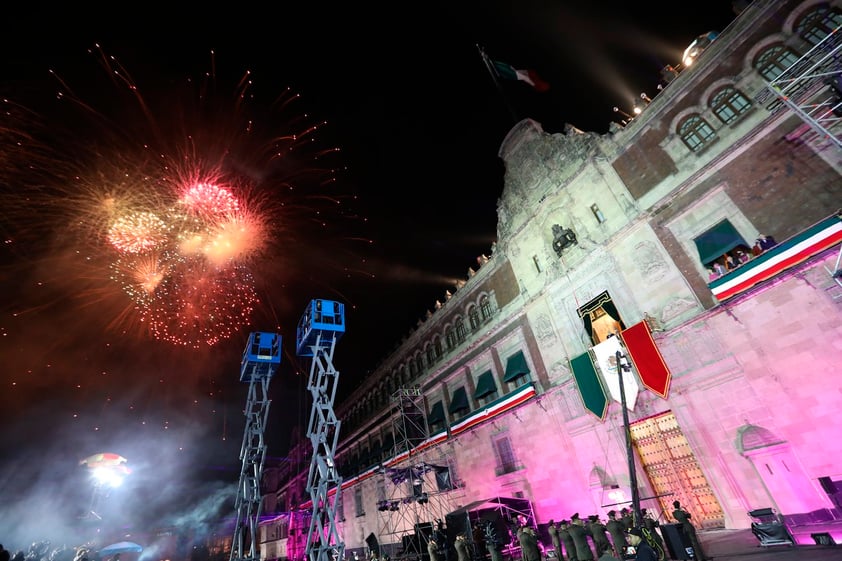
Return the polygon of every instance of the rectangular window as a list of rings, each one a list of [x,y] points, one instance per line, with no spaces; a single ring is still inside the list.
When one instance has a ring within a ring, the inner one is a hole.
[[[359,485],[354,489],[355,497],[355,512],[357,517],[365,516],[365,510],[364,512],[363,502],[362,489]]]
[[[444,403],[440,400],[433,405],[427,418],[428,426],[430,434],[436,434],[444,429],[445,419],[443,404]]]
[[[606,220],[605,216],[599,208],[597,204],[592,204],[590,208],[593,214],[597,220],[599,224],[603,224]]]
[[[506,368],[502,382],[510,384],[509,388],[518,388],[522,385],[530,381],[530,371],[522,351],[518,351],[507,358]]]
[[[452,395],[450,406],[448,410],[450,414],[454,416],[453,418],[457,418],[461,415],[467,414],[470,410],[470,406],[464,385],[460,387],[456,389]]]
[[[496,467],[495,472],[497,476],[510,473],[519,470],[510,439],[507,435],[497,435],[493,440],[493,445],[496,461]]]
[[[339,522],[345,522],[344,507],[344,493],[339,489],[337,499],[335,504],[336,508],[336,516]]]
[[[474,393],[474,397],[477,401],[478,405],[483,406],[496,400],[499,396],[496,384],[494,380],[492,371],[488,370],[479,376],[476,383],[476,389]]]

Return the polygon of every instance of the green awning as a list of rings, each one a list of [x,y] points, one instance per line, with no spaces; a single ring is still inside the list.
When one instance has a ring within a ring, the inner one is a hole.
[[[394,445],[394,439],[391,433],[388,433],[384,439],[381,449],[385,454],[391,451]]]
[[[448,410],[452,415],[460,411],[469,409],[469,405],[467,395],[464,386],[461,386],[453,393],[450,406]]]
[[[749,246],[728,220],[723,220],[700,236],[694,239],[702,264],[706,266],[722,256],[727,252],[741,245]]]
[[[530,373],[527,363],[522,351],[518,351],[508,359],[503,382],[509,382],[519,377]]]
[[[497,388],[493,378],[492,370],[488,370],[478,377],[474,394],[474,399],[480,399],[492,393],[496,392]]]
[[[430,413],[427,418],[428,425],[432,425],[436,423],[443,422],[445,421],[445,417],[444,412],[443,405],[442,401],[437,401],[432,407]]]

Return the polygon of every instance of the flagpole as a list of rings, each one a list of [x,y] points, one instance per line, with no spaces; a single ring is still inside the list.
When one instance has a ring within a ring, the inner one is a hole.
[[[497,74],[490,60],[482,47],[478,43],[476,45],[482,60],[491,77],[492,80],[498,92],[511,116],[513,121],[513,125],[517,123],[520,120],[508,100],[497,78]]]
[[[619,382],[619,389],[621,397],[621,404],[626,444],[626,451],[628,463],[630,488],[632,497],[632,507],[634,526],[642,525],[642,517],[641,513],[640,500],[636,470],[630,426],[623,376],[624,371],[631,368],[630,364],[625,366],[622,361],[624,356],[621,350],[617,350],[615,357]]]

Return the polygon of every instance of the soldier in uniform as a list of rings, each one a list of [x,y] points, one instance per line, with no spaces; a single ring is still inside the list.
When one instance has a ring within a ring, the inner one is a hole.
[[[600,557],[607,551],[611,551],[611,544],[607,535],[607,527],[599,519],[597,515],[590,515],[588,518],[588,525],[594,544],[596,551],[596,556]]]
[[[584,526],[584,522],[580,519],[577,512],[571,518],[570,526],[568,530],[574,542],[578,561],[592,561],[594,556],[588,540],[589,530]]]
[[[704,553],[701,544],[698,539],[694,525],[690,522],[691,514],[681,507],[679,500],[673,502],[674,510],[672,514],[674,519],[681,524],[684,531],[689,538],[694,551],[694,556],[697,561],[705,561],[708,559]]]
[[[622,508],[620,511],[620,519],[624,526],[624,529],[627,533],[631,528],[635,527],[635,522],[633,513],[630,509],[626,508]]]
[[[662,537],[658,530],[660,525],[657,519],[653,516],[645,509],[641,509],[641,513],[644,525],[653,539],[660,548],[661,551],[665,551]],[[655,547],[656,551],[659,548]]]
[[[430,561],[439,561],[438,546],[435,540],[431,538],[428,540],[427,547],[428,552]]]
[[[485,538],[486,547],[491,557],[491,561],[503,561],[502,550],[502,544],[499,539],[495,526],[491,521],[485,521],[483,527]]]
[[[608,520],[606,524],[606,528],[611,537],[615,556],[622,559],[627,542],[626,537],[626,531],[622,521],[617,518],[617,512],[613,510],[608,512]]]
[[[555,553],[556,559],[563,560],[561,544],[558,531],[560,531],[554,520],[550,519],[547,530],[552,542]]]
[[[470,554],[468,548],[468,543],[465,534],[458,534],[454,542],[454,547],[456,551],[458,561],[470,561]]]
[[[558,532],[559,538],[563,545],[568,561],[578,561],[575,544],[569,532],[570,524],[568,520],[561,520]],[[560,555],[559,559],[563,559]]]
[[[526,526],[522,526],[518,531],[518,538],[521,546],[522,556],[522,561],[541,561],[541,552],[538,543],[538,538],[537,533],[532,527]]]

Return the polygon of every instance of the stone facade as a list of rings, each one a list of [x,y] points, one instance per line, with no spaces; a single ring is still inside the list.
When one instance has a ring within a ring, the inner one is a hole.
[[[809,132],[810,125],[768,94],[762,69],[771,51],[803,54],[811,49],[809,28],[842,19],[839,3],[752,2],[692,67],[679,74],[629,125],[602,136],[570,128],[562,134],[547,134],[532,120],[516,124],[499,151],[506,166],[505,188],[498,202],[498,242],[455,288],[339,410],[343,423],[338,463],[344,476],[340,527],[348,550],[363,550],[371,533],[383,544],[397,543],[419,523],[431,522],[467,504],[490,497],[519,497],[532,501],[532,523],[606,512],[628,504],[632,490],[620,404],[610,403],[603,418],[588,410],[571,361],[595,346],[581,315],[587,303],[608,296],[626,329],[645,320],[672,378],[665,398],[643,388],[629,414],[642,505],[670,523],[668,505],[679,498],[702,528],[746,528],[753,509],[771,507],[786,514],[822,511],[838,516],[837,500],[820,481],[842,481],[840,358],[842,354],[842,285],[831,274],[838,268],[839,242],[829,243],[723,302],[713,294],[697,241],[725,219],[750,246],[759,234],[771,234],[781,243],[836,214],[842,204],[842,148]],[[406,458],[406,441],[375,451],[404,414],[391,398],[402,388],[418,388],[430,440]],[[430,502],[418,507],[410,491],[391,485],[384,475],[390,467],[421,465],[448,466],[454,489],[430,488]],[[291,474],[272,496],[278,510],[306,507],[305,474]],[[575,232],[576,242],[560,251],[553,248],[555,225]],[[741,114],[725,123],[720,92],[728,92]],[[402,514],[378,511],[378,504],[392,497],[402,501]],[[477,382],[490,370],[495,389],[488,394]],[[445,416],[441,421],[430,417],[438,402]],[[466,408],[453,401],[461,390],[467,396]],[[686,124],[696,123],[697,138]]]

